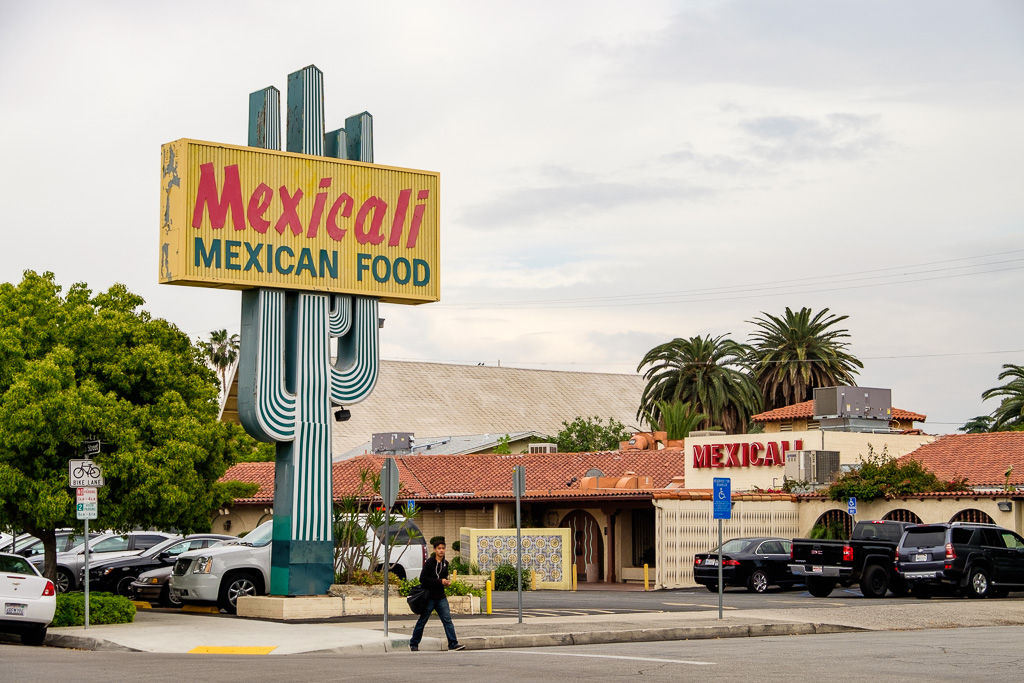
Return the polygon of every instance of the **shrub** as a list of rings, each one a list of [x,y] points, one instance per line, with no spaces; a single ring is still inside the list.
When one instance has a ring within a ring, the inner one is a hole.
[[[446,587],[445,592],[446,596],[451,596],[474,595],[478,597],[482,597],[483,591],[472,587],[465,583],[457,579],[452,581],[450,585]],[[420,584],[419,578],[411,580],[405,580],[403,579],[399,581],[399,594],[402,596],[408,596],[411,589]]]
[[[461,545],[461,541],[453,541],[451,545],[451,550],[454,552],[460,552]]]
[[[362,569],[355,569],[350,572],[337,572],[335,575],[335,583],[340,584],[363,585],[361,586],[381,585],[385,582],[383,572],[372,572]]]
[[[136,609],[131,600],[126,597],[100,592],[90,592],[90,625],[125,623],[134,623]],[[56,595],[56,610],[51,626],[55,627],[74,626],[84,626],[85,595],[81,592],[69,592]]]
[[[449,565],[450,570],[465,575],[473,574],[478,576],[481,572],[477,564],[468,562],[459,557],[455,557],[450,560]]]
[[[494,570],[495,578],[495,585],[494,590],[501,591],[517,591],[517,572],[516,567],[510,564],[504,564],[499,566]],[[522,571],[522,586],[524,590],[529,590],[531,583],[531,578],[532,574],[530,569],[524,567]]]

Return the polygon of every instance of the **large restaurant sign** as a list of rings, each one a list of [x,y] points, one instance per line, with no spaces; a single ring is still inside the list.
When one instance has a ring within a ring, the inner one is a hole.
[[[417,304],[439,300],[439,174],[303,154],[182,139],[162,146],[162,195],[160,278],[162,283],[237,289],[261,287],[374,296],[385,302]]]
[[[741,468],[767,466],[784,466],[786,453],[791,450],[789,441],[771,441],[764,443],[755,441],[747,443],[706,444],[693,446],[693,467],[698,469],[705,468]],[[803,440],[795,440],[792,450],[803,450]]]

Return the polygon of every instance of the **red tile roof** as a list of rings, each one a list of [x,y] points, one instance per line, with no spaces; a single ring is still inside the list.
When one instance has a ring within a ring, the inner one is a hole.
[[[914,458],[942,479],[949,480],[955,477],[966,477],[969,486],[1000,487],[1006,483],[1005,473],[1011,465],[1013,469],[1008,483],[1017,487],[1024,486],[1024,432],[999,432],[995,433],[953,435],[940,436],[936,441],[922,446],[900,459]]]
[[[400,456],[397,461],[402,488],[398,498],[406,500],[512,499],[511,474],[514,465],[526,466],[527,498],[600,497],[651,497],[651,490],[621,489],[600,489],[587,494],[580,493],[579,482],[591,468],[599,469],[605,477],[625,477],[627,472],[651,477],[653,486],[659,490],[684,473],[684,452],[680,449],[665,449],[656,451],[617,451],[590,453],[435,455]],[[252,498],[236,499],[235,503],[268,503],[273,501],[275,463],[239,463],[228,470],[221,479],[258,483],[261,487]],[[334,495],[336,499],[358,490],[361,469],[380,473],[385,456],[364,455],[333,464]],[[575,477],[576,481],[566,486]]]
[[[814,401],[810,400],[757,414],[750,418],[755,422],[771,422],[795,419],[809,419],[814,417]],[[892,408],[892,419],[904,421],[908,420],[922,422],[926,420],[927,416],[898,408]]]

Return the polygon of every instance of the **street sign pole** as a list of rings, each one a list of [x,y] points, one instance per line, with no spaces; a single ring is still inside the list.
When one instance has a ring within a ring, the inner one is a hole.
[[[385,558],[384,569],[384,634],[387,638],[388,632],[390,553],[390,518],[391,510],[397,497],[399,485],[399,475],[397,465],[394,458],[387,458],[381,470],[380,481],[380,489],[385,508],[384,549]]]
[[[718,581],[719,603],[719,619],[723,619],[723,597],[724,593],[722,560],[723,528],[723,519],[731,519],[731,478],[713,478],[713,518],[718,520]]]
[[[90,569],[89,556],[90,558],[89,545],[89,521],[87,517],[84,521],[85,552],[84,559],[85,582],[84,585],[84,628],[88,630],[89,626],[90,611],[89,607],[90,593],[90,581],[89,577]]]
[[[517,562],[517,585],[518,607],[518,623],[522,624],[522,557],[521,534],[521,498],[525,491],[525,466],[520,465],[514,467],[513,478],[513,487],[516,500]]]

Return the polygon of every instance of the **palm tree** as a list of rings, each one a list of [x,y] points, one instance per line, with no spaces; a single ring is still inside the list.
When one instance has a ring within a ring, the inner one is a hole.
[[[1003,364],[1003,371],[997,376],[1000,380],[1011,378],[1005,385],[986,390],[982,394],[982,399],[987,400],[994,397],[1003,397],[999,407],[994,410],[992,414],[993,420],[990,431],[1003,431],[1019,429],[1024,427],[1024,365]]]
[[[655,418],[651,413],[645,410],[644,415],[653,431],[666,431],[668,440],[677,440],[686,438],[693,431],[698,429],[701,424],[706,424],[709,419],[708,414],[697,412],[689,402],[671,401],[657,401],[656,406],[660,414],[660,418]],[[709,427],[714,430],[718,427]]]
[[[751,321],[758,328],[749,336],[754,349],[751,360],[755,380],[763,396],[765,409],[770,410],[813,399],[813,388],[832,386],[855,386],[854,376],[864,364],[846,351],[848,344],[841,340],[850,336],[845,328],[829,329],[849,316],[828,315],[829,308],[824,308],[815,315],[809,307],[795,313],[787,306],[784,316],[778,317],[765,313]]]
[[[760,397],[757,387],[746,370],[745,360],[752,349],[723,336],[678,338],[649,350],[638,367],[638,372],[645,366],[651,365],[644,375],[647,382],[637,415],[638,419],[645,414],[660,424],[661,412],[658,401],[687,402],[695,410],[708,416],[701,422],[704,429],[716,423],[731,433],[745,431],[747,421],[760,407]]]
[[[993,420],[992,416],[984,415],[973,417],[957,430],[969,434],[986,433],[991,431]]]
[[[209,342],[200,342],[200,346],[205,357],[217,371],[221,380],[222,389],[226,394],[229,389],[227,385],[227,370],[234,364],[238,357],[239,343],[239,337],[236,333],[229,336],[225,328],[211,333]]]

